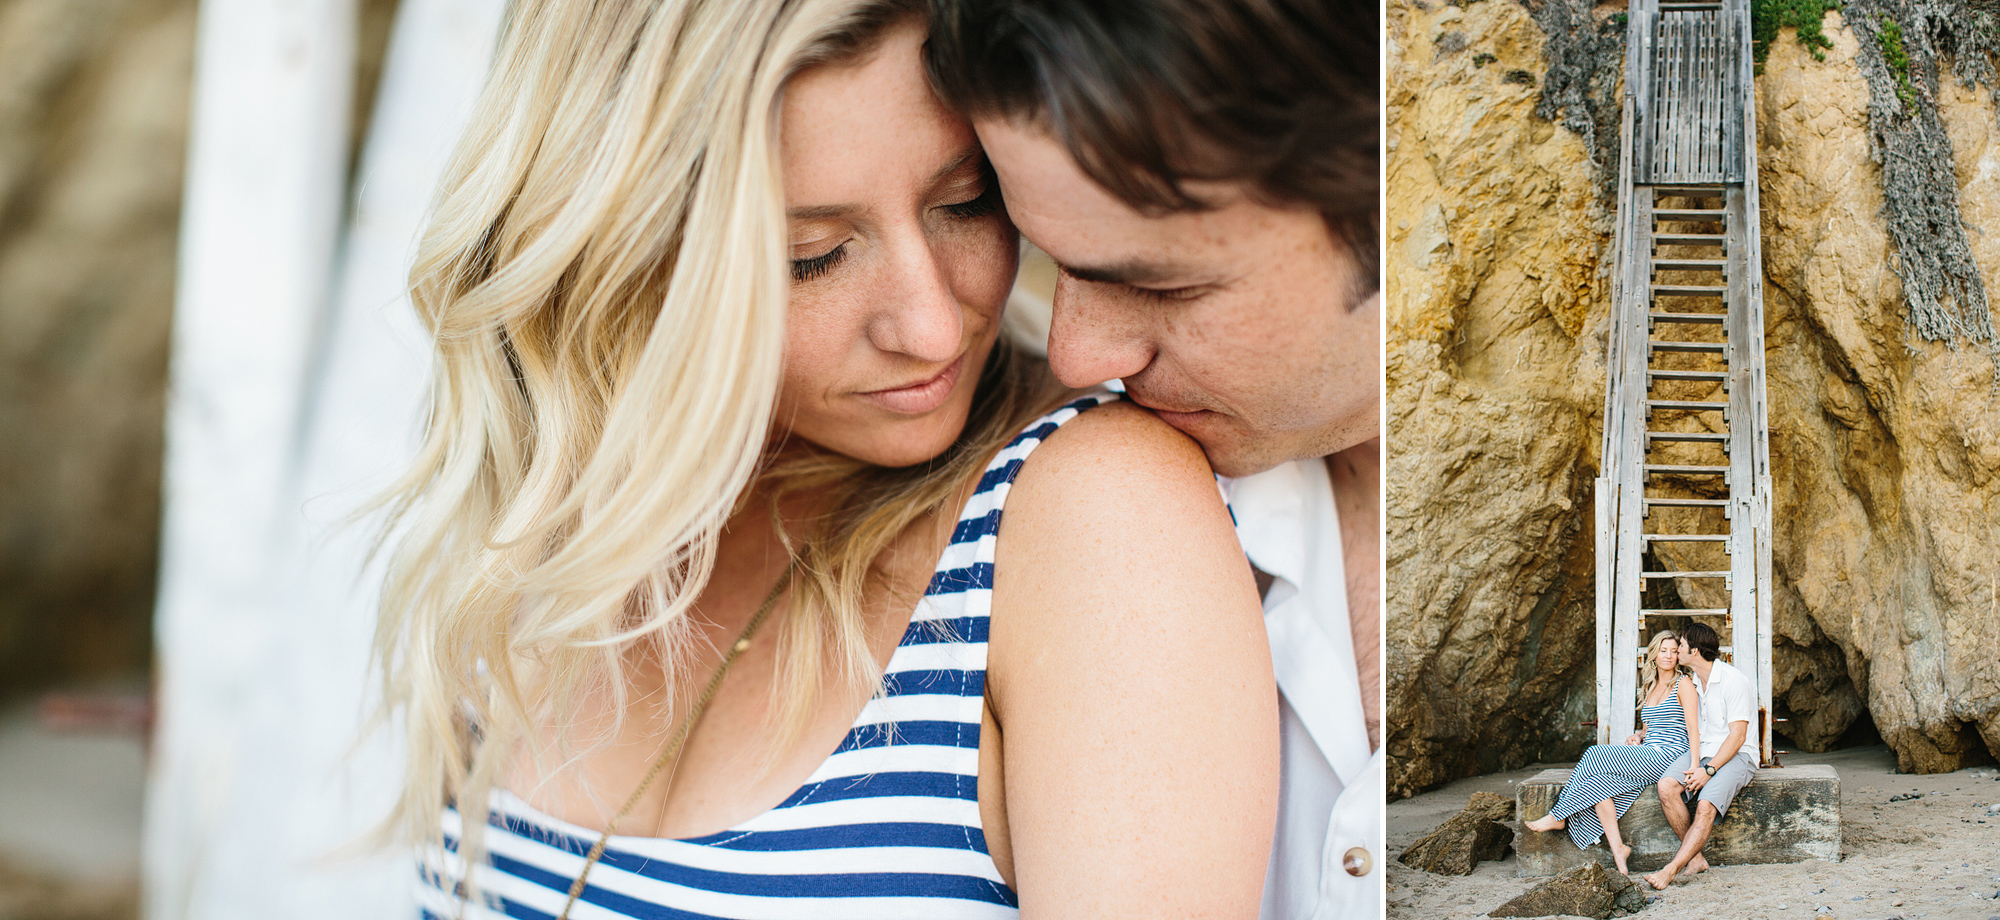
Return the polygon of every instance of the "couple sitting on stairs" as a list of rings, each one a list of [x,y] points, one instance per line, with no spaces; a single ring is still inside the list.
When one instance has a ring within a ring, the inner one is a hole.
[[[1622,841],[1616,821],[1650,785],[1656,788],[1666,817],[1683,844],[1667,865],[1645,878],[1653,888],[1664,890],[1684,868],[1697,873],[1709,866],[1701,854],[1715,824],[1759,768],[1759,746],[1750,729],[1756,710],[1756,691],[1748,678],[1728,663],[1718,662],[1719,637],[1712,628],[1696,622],[1679,635],[1665,630],[1652,637],[1642,669],[1641,728],[1619,745],[1592,745],[1575,768],[1549,814],[1525,824],[1531,831],[1550,832],[1567,828],[1579,849],[1593,845],[1602,833],[1619,871],[1625,874],[1632,849]]]

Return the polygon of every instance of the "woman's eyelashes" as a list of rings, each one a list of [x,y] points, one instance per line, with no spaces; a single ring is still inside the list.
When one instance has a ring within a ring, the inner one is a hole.
[[[807,258],[792,259],[790,264],[793,284],[801,284],[822,276],[829,272],[844,259],[848,244],[844,243],[821,255]]]
[[[1003,200],[997,181],[989,179],[983,183],[983,189],[976,197],[958,202],[939,205],[940,209],[953,218],[967,220],[985,217],[999,212],[1003,206]]]

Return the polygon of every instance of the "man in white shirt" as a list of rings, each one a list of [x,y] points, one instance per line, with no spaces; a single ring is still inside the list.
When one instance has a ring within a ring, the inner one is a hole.
[[[1199,442],[1225,483],[1241,540],[1258,576],[1281,701],[1281,810],[1260,913],[1265,920],[1375,919],[1381,908],[1384,755],[1380,749],[1380,321],[1378,213],[1379,6],[1364,0],[941,0],[928,49],[932,81],[946,101],[970,116],[997,174],[1013,221],[1059,265],[1048,352],[1056,375],[1072,387],[1120,379],[1129,397]]]
[[[1701,768],[1666,775],[1657,783],[1662,808],[1683,846],[1663,869],[1646,876],[1647,883],[1663,891],[1684,868],[1699,873],[1709,865],[1701,854],[1716,822],[1725,814],[1739,791],[1756,775],[1760,760],[1759,743],[1751,729],[1757,713],[1757,690],[1748,677],[1728,663],[1718,662],[1719,635],[1705,624],[1695,623],[1682,632],[1682,645],[1693,653],[1686,659],[1695,673],[1698,692]],[[1690,800],[1695,804],[1692,816],[1689,811]]]

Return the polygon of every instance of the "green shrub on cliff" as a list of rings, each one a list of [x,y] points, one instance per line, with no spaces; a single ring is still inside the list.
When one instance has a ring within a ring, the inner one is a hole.
[[[1906,113],[1914,116],[1916,108],[1915,93],[1909,78],[1909,62],[1900,25],[1885,14],[1880,19],[1881,27],[1877,37],[1887,66],[1896,80],[1896,91]]]
[[[1787,27],[1796,29],[1797,40],[1819,61],[1825,61],[1825,49],[1832,47],[1831,40],[1824,34],[1822,25],[1825,12],[1839,8],[1839,0],[1752,0],[1752,25],[1753,53],[1757,71],[1761,73],[1771,45],[1780,30]]]

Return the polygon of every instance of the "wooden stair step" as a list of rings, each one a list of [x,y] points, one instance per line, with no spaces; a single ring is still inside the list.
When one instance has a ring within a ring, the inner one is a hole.
[[[1648,370],[1647,375],[1650,379],[1661,380],[1723,382],[1727,380],[1727,372],[1715,371],[1656,370]]]
[[[1679,442],[1701,442],[1721,444],[1726,445],[1729,436],[1727,432],[1652,432],[1648,431],[1647,435],[1648,441]]]
[[[1655,257],[1651,261],[1652,268],[1656,271],[1724,271],[1726,267],[1726,259],[1700,259]]]
[[[1676,400],[1645,400],[1645,405],[1649,408],[1656,408],[1698,411],[1710,411],[1727,410],[1728,402],[1693,401]]]
[[[1718,313],[1688,313],[1666,312],[1649,312],[1649,319],[1653,322],[1670,322],[1696,324],[1723,324],[1726,320],[1726,314]]]
[[[1674,284],[1651,284],[1652,296],[1671,296],[1725,297],[1728,288],[1722,285]]]
[[[1648,616],[1731,616],[1731,611],[1727,608],[1682,608],[1678,609],[1643,609],[1639,611],[1642,619]]]
[[[1642,503],[1647,506],[1656,507],[1705,507],[1726,508],[1728,504],[1728,499],[1700,499],[1669,497],[1642,497]]]
[[[1730,469],[1728,466],[1712,465],[1642,464],[1642,468],[1645,473],[1704,475],[1727,475]]]
[[[1726,234],[1676,233],[1655,233],[1652,238],[1656,245],[1726,246]]]
[[[1694,353],[1709,353],[1720,354],[1724,353],[1727,347],[1727,342],[1691,342],[1669,341],[1649,341],[1649,347],[1655,351]]]
[[[1646,542],[1726,542],[1730,539],[1730,535],[1684,535],[1662,534],[1642,534]]]
[[[1693,185],[1657,185],[1640,187],[1649,189],[1658,197],[1724,197],[1728,188],[1718,185],[1713,186]]]
[[[1707,221],[1720,222],[1725,220],[1728,212],[1724,209],[1660,208],[1655,208],[1651,213],[1656,220],[1688,221]]]
[[[1732,573],[1728,571],[1647,571],[1639,573],[1641,578],[1729,578]]]

